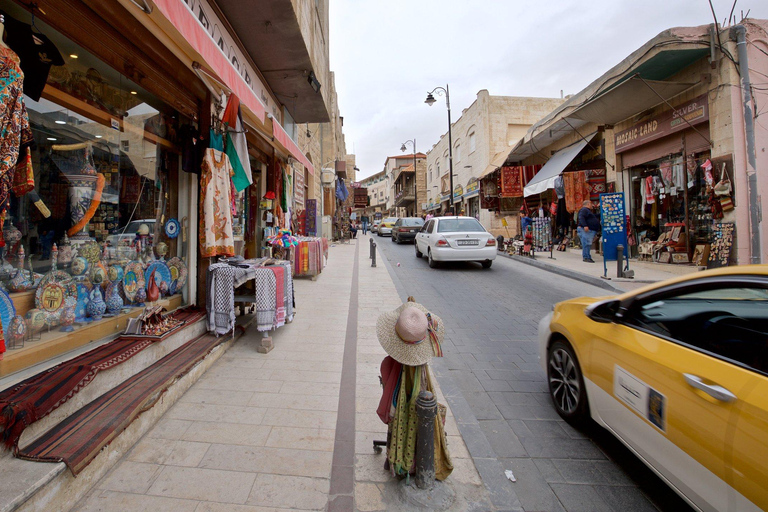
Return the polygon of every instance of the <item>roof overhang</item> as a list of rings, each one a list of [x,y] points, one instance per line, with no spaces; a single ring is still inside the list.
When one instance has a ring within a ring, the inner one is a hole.
[[[576,119],[601,125],[614,125],[639,113],[665,102],[697,84],[695,83],[687,83],[647,80],[636,74],[581,106],[568,115],[568,119]]]
[[[320,83],[320,88],[316,92],[309,82],[310,73],[316,74],[308,46],[305,41],[299,21],[299,14],[293,8],[293,2],[286,0],[261,0],[256,7],[253,2],[242,0],[215,0],[217,4],[273,92],[285,106],[297,123],[321,123],[330,121],[329,111],[321,91],[326,84]]]
[[[598,111],[598,102],[591,103],[605,97],[605,106],[611,91],[634,78],[640,78],[646,81],[663,82],[669,78],[705,56],[709,55],[710,24],[696,27],[686,27],[669,29],[659,34],[605,73],[580,92],[574,95],[552,112],[533,125],[526,134],[508,154],[505,164],[513,165],[536,153],[569,134],[576,132],[583,126],[591,122],[602,124],[612,124],[640,113],[664,101],[651,92],[656,98],[655,102],[649,95],[645,101],[636,103],[635,107],[641,109],[634,112],[611,115],[603,114],[600,119],[610,119],[614,123],[600,122],[596,116],[590,117],[586,109],[575,118],[573,114],[591,104],[593,114]],[[671,94],[677,86],[670,86],[666,93]],[[635,81],[626,87],[634,87],[638,85]],[[625,94],[621,94],[621,99],[628,99]],[[627,115],[623,119],[615,120],[622,115]],[[640,81],[639,85],[649,88]],[[630,89],[619,89],[626,92]]]
[[[503,151],[496,154],[493,158],[490,163],[486,168],[480,175],[477,179],[481,179],[493,172],[504,164],[504,162],[508,155],[508,151]]]

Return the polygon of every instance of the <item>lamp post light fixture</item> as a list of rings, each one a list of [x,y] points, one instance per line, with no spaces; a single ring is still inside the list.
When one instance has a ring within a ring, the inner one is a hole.
[[[401,144],[401,151],[405,152],[407,148],[407,144],[411,144],[413,148],[414,172],[414,216],[418,217],[418,205],[417,182],[417,165],[416,146],[416,142],[415,137],[414,139],[408,140]]]
[[[449,201],[450,209],[453,210],[454,201],[453,200],[453,171],[452,148],[451,117],[449,90],[448,84],[445,88],[438,86],[428,93],[425,103],[431,106],[437,101],[432,93],[438,92],[436,93],[439,95],[445,94],[448,117],[449,154],[449,174],[450,186]]]

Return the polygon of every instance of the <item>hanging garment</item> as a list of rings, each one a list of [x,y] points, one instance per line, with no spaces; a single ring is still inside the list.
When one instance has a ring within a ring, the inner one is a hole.
[[[673,182],[672,161],[665,161],[660,164],[659,170],[660,169],[661,176],[663,180],[663,185],[668,188],[673,186]]]
[[[558,200],[565,198],[565,188],[563,179],[562,174],[556,177],[554,183],[554,189],[557,196]]]
[[[645,204],[655,204],[655,197],[654,178],[653,176],[649,176],[645,178],[645,186],[644,190],[645,196]]]
[[[587,179],[587,183],[590,190],[590,200],[598,204],[601,194],[606,192],[606,169],[592,169],[594,170],[584,171],[588,174]]]
[[[383,423],[388,424],[396,411],[396,399],[398,392],[398,386],[400,381],[402,369],[402,364],[397,361],[390,356],[386,356],[382,362],[380,368],[381,381],[383,386],[383,391],[377,411],[379,417]]]
[[[570,227],[570,223],[571,219],[566,207],[566,201],[564,197],[558,199],[558,204],[556,218],[557,227],[566,229]]]
[[[570,172],[563,173],[563,177],[565,188],[566,207],[569,212],[573,212],[577,211],[581,208],[584,201],[590,198],[590,191],[587,183],[585,171]]]
[[[222,152],[224,151],[224,141],[222,133],[218,133],[212,129],[209,136],[209,148],[215,149]]]
[[[682,160],[677,160],[672,166],[672,184],[676,189],[676,193],[681,192],[684,188],[686,184],[686,171],[683,165]]]
[[[199,234],[201,257],[226,256],[234,256],[234,243],[231,208],[231,196],[230,179],[232,171],[228,158],[225,153],[209,148],[205,154],[202,167],[201,182],[200,225]]]
[[[227,145],[226,152],[230,160],[234,173],[233,182],[238,193],[253,183],[251,166],[247,146],[246,136],[241,114],[239,98],[235,94],[231,94],[224,112],[223,121],[227,126]]]
[[[0,45],[0,210],[5,210],[10,193],[12,184],[14,167],[18,160],[20,144],[33,141],[23,97],[23,86],[24,76],[20,66],[19,57],[11,49]],[[0,232],[3,227],[0,223]]]

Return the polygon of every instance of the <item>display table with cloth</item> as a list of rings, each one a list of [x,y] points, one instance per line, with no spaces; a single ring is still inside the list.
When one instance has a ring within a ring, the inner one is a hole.
[[[290,262],[265,258],[255,259],[215,263],[208,268],[207,283],[208,298],[207,305],[208,330],[219,336],[233,331],[235,324],[235,302],[252,305],[255,310],[257,330],[263,333],[263,338],[258,348],[259,352],[268,352],[273,346],[269,332],[293,320],[294,306],[293,282]],[[235,295],[235,289],[253,280],[253,290]]]

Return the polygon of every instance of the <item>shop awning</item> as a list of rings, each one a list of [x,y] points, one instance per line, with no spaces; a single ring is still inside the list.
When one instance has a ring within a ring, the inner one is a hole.
[[[310,174],[314,175],[314,168],[307,158],[300,150],[298,146],[290,137],[280,124],[269,114],[269,116],[272,120],[273,124],[273,132],[275,139],[286,151],[307,168]]]
[[[647,80],[635,75],[594,98],[572,112],[566,117],[606,125],[614,125],[639,113],[654,107],[670,99],[697,84],[687,83]]]
[[[553,155],[533,178],[524,188],[524,196],[526,197],[543,192],[554,187],[554,181],[594,137],[597,132],[594,132],[585,138],[567,147],[560,150]]]
[[[503,151],[496,154],[493,158],[490,163],[482,173],[478,177],[480,180],[494,171],[498,168],[502,166],[510,151]]]

